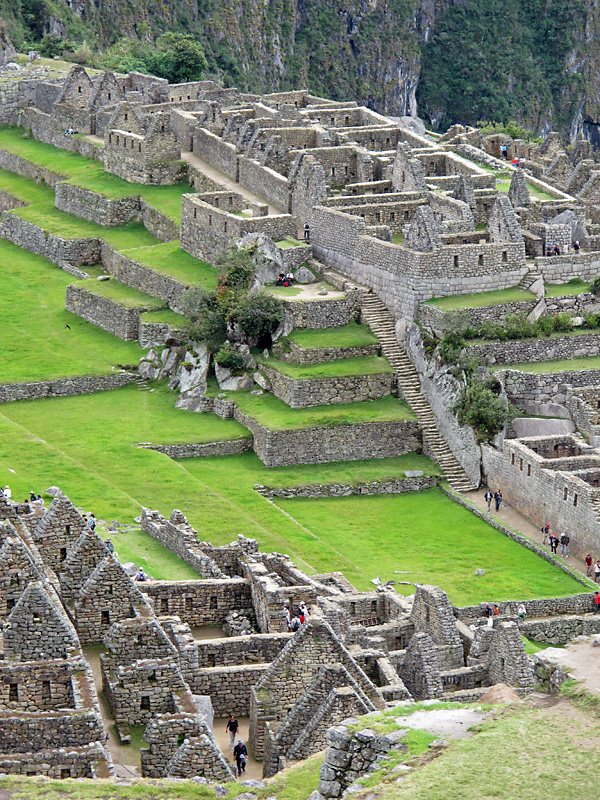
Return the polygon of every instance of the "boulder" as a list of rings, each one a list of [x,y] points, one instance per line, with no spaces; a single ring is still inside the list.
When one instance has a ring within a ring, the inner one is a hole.
[[[523,417],[514,419],[512,425],[517,438],[544,436],[565,435],[575,432],[575,424],[569,419]]]
[[[199,390],[202,395],[206,392],[207,380],[207,376],[210,360],[210,355],[205,344],[197,344],[190,350],[186,351],[184,359],[178,372],[179,386],[180,392],[183,393],[193,390]]]
[[[159,368],[152,363],[148,361],[141,361],[138,371],[139,376],[147,380],[153,380],[157,378],[159,374]]]
[[[316,281],[314,274],[307,267],[301,266],[295,271],[294,276],[296,282],[300,284],[310,284]]]
[[[283,255],[282,251],[278,248],[271,238],[262,233],[251,233],[245,235],[240,241],[238,245],[240,249],[252,246],[254,248],[253,257],[253,262],[255,266],[255,281],[252,288],[258,290],[262,288],[265,283],[276,283],[278,276],[281,272],[286,272]]]
[[[54,485],[49,487],[49,488],[45,490],[45,494],[46,494],[53,497],[60,497],[64,496],[64,494],[60,488]]]
[[[246,374],[238,375],[234,375],[230,370],[215,363],[215,372],[218,384],[220,389],[226,391],[236,391],[251,388],[254,384],[252,378]]]

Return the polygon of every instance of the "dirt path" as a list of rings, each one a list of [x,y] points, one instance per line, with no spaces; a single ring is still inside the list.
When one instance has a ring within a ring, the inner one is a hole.
[[[516,530],[537,544],[542,545],[543,537],[539,526],[517,511],[503,499],[498,513],[494,509],[494,502],[492,502],[490,517]],[[568,558],[561,558],[560,553],[560,545],[556,558],[572,569],[577,570],[586,576],[586,568],[583,560],[571,553]],[[484,495],[486,490],[482,489],[477,491],[465,494],[465,497],[472,501],[480,509],[486,511],[487,505]],[[550,548],[546,546],[549,553]]]
[[[205,176],[227,189],[234,191],[243,196],[247,201],[263,205],[268,204],[269,215],[274,215],[288,213],[281,209],[268,203],[264,198],[247,189],[200,157],[195,153],[188,151],[182,151],[181,156],[183,160],[199,169]]]
[[[587,637],[566,645],[564,648],[548,648],[543,651],[544,656],[559,664],[563,665],[574,678],[582,683],[588,690],[596,695],[600,695],[600,647],[593,647],[593,638]]]
[[[473,735],[469,728],[483,720],[486,716],[485,712],[464,708],[456,709],[436,709],[421,711],[417,711],[410,715],[397,717],[394,721],[401,727],[406,727],[417,730],[422,730],[443,738],[458,739],[464,739]]]

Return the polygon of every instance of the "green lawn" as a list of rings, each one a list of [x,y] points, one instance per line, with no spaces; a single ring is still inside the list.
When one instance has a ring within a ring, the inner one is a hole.
[[[160,310],[144,312],[141,317],[143,322],[150,323],[165,323],[174,329],[182,329],[189,323],[189,319],[182,315],[178,314],[170,309],[165,308]]]
[[[532,292],[514,287],[502,290],[463,295],[458,295],[441,298],[432,299],[426,302],[444,311],[458,310],[472,308],[478,308],[502,304],[511,302],[530,301],[534,301],[538,298]]]
[[[545,296],[550,298],[555,297],[559,297],[571,295],[576,295],[581,293],[590,291],[590,283],[577,278],[575,278],[564,284],[545,284]]]
[[[51,379],[68,376],[109,374],[113,365],[136,365],[143,352],[137,343],[122,341],[101,329],[64,310],[65,287],[73,281],[73,277],[42,257],[34,255],[4,240],[0,240],[0,272],[2,289],[0,293],[0,318],[2,322],[2,346],[0,350],[0,382],[4,383]],[[89,281],[95,288],[102,283]]]
[[[215,289],[217,281],[218,273],[210,264],[195,258],[179,247],[179,240],[171,242],[155,244],[151,246],[143,246],[132,249],[123,250],[123,255],[161,274],[166,275],[185,284],[192,284],[201,286],[207,289]]]
[[[281,240],[275,243],[279,248],[283,250],[293,248],[300,246],[309,246],[304,242],[299,240],[291,236],[288,236]]]
[[[265,288],[266,291],[276,296],[290,298],[302,294],[303,290],[300,286],[287,286],[289,287],[282,286],[270,285],[266,285]]]
[[[127,285],[110,278],[111,279],[106,281],[93,280],[79,280],[70,282],[74,287],[86,290],[94,294],[113,301],[127,308],[143,308],[154,311],[162,309],[166,306],[166,302],[160,299],[151,296]]]
[[[261,360],[264,365],[292,378],[297,380],[310,379],[321,379],[389,373],[394,372],[386,358],[374,356],[346,358],[314,364],[296,364],[291,362],[279,361],[275,359]]]
[[[64,177],[70,183],[93,191],[112,199],[118,199],[129,196],[141,196],[147,203],[163,213],[175,222],[179,223],[181,214],[181,195],[193,191],[188,184],[179,184],[167,186],[147,186],[131,183],[117,176],[105,172],[102,162],[84,157],[77,153],[60,149],[32,138],[26,138],[24,129],[1,126],[0,131],[0,149],[18,155],[31,162]]]
[[[293,330],[287,338],[303,349],[335,347],[359,347],[378,343],[378,339],[368,326],[352,322],[347,325],[330,329],[305,329]]]
[[[515,363],[498,365],[494,365],[493,369],[513,369],[538,374],[560,372],[575,370],[600,369],[600,356],[579,358],[529,363]]]
[[[314,533],[318,540],[304,552],[304,557],[319,570],[340,570],[363,591],[371,587],[369,579],[380,575],[382,580],[397,579],[442,586],[455,604],[463,605],[487,601],[568,595],[581,591],[581,585],[531,551],[525,549],[461,507],[436,488],[421,493],[311,500],[296,499],[276,501],[284,510]],[[321,558],[321,541],[339,554],[334,566]],[[475,576],[477,567],[485,570],[485,576]],[[412,594],[411,587],[406,587],[405,594]],[[395,569],[407,572],[398,576]]]
[[[408,420],[415,419],[414,413],[404,402],[396,398],[389,396],[376,400],[344,404],[317,406],[305,409],[291,409],[288,405],[271,394],[253,395],[242,391],[228,394],[237,404],[241,411],[271,430],[296,430],[314,427],[325,427],[366,422],[380,422]]]

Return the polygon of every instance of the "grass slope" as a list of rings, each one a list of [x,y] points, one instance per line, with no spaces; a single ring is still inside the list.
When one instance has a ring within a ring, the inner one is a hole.
[[[52,379],[66,376],[110,374],[112,365],[132,365],[138,363],[142,351],[137,343],[122,341],[97,327],[64,310],[65,287],[74,280],[71,276],[44,258],[31,254],[4,240],[0,240],[0,273],[2,288],[0,292],[0,318],[2,322],[2,346],[0,350],[0,382],[5,383]],[[94,288],[101,283],[93,281]]]
[[[166,186],[147,186],[131,183],[117,176],[105,172],[102,162],[84,157],[77,153],[59,149],[51,145],[26,137],[24,129],[2,126],[0,130],[0,149],[19,156],[39,166],[49,170],[65,178],[69,183],[101,194],[111,199],[118,199],[130,196],[141,196],[147,203],[163,213],[175,222],[179,223],[181,214],[181,195],[193,191],[188,184],[178,184]]]
[[[195,258],[180,248],[178,239],[176,241],[135,248],[122,251],[124,255],[141,264],[161,274],[166,275],[185,284],[192,284],[199,285],[206,289],[215,289],[217,281],[218,273],[210,264]]]

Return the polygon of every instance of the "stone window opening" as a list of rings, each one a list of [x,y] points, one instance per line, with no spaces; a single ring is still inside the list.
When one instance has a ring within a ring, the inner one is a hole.
[[[453,261],[454,263],[454,267],[456,270],[459,266],[459,257],[458,255],[454,255]]]
[[[186,597],[185,600],[185,610],[187,611],[191,611],[192,609],[192,598],[190,597]]]
[[[331,168],[331,177],[334,177],[335,175],[335,168],[333,165]]]
[[[39,623],[42,621],[41,618],[40,614],[38,611],[34,611],[33,614],[33,622],[35,623]]]
[[[224,222],[223,229],[226,234],[227,230],[228,224],[226,219]]]
[[[150,710],[150,697],[146,695],[142,695],[144,696],[141,696],[140,705],[140,710]]]
[[[9,702],[18,702],[18,683],[10,683],[9,686],[9,699],[8,697]]]
[[[124,120],[127,121],[128,119],[128,115],[127,111],[124,115]]]
[[[138,143],[138,152],[142,153],[141,152],[141,143]]]
[[[521,457],[520,462],[520,471],[523,471],[523,460]]]
[[[109,610],[102,610],[101,613],[101,621],[103,625],[109,625],[110,623],[110,614]]]
[[[346,116],[345,119],[345,126],[349,126],[350,124],[350,120],[349,116]]]
[[[82,91],[82,87],[80,86],[78,86],[78,93],[81,93]]]
[[[47,700],[51,699],[51,685],[50,681],[42,681],[41,692],[42,699],[46,699]]]
[[[112,143],[112,133],[111,135],[110,133],[108,138],[109,144]]]
[[[574,494],[573,503],[574,507],[576,507],[578,502],[578,495],[576,494]]]
[[[528,464],[527,471],[527,476],[530,477],[531,475],[531,466],[532,465]]]
[[[208,654],[207,657],[207,667],[215,667],[215,654]]]
[[[6,600],[6,604],[7,614],[11,612],[14,607],[16,603],[15,599],[11,598]]]
[[[194,209],[193,216],[195,220],[197,217],[197,210],[195,207]]]
[[[217,597],[212,595],[209,599],[209,608],[213,610],[216,610],[218,606]]]
[[[60,560],[62,561],[66,560],[67,556],[67,549],[65,548],[60,548]]]
[[[169,607],[169,603],[168,598],[161,598],[161,610],[164,612],[168,612]]]
[[[185,740],[185,738],[184,734],[179,734],[178,739],[178,747],[181,747],[183,744]]]
[[[208,216],[208,225],[211,226],[212,224],[212,216],[210,213]]]
[[[507,264],[508,262],[508,255],[506,250],[505,249],[502,253],[502,263]]]
[[[60,778],[62,779],[66,779],[71,778],[71,769],[69,768],[61,768],[60,771]]]
[[[515,455],[513,452],[511,455],[511,465],[514,465],[515,463]]]
[[[333,117],[331,117],[331,125],[334,126],[335,124],[335,118]]]
[[[478,265],[479,267],[483,267],[484,265],[484,258],[482,254],[479,254],[478,259]]]
[[[566,488],[565,487],[564,492],[563,499],[566,501],[568,498],[568,489]]]
[[[111,92],[108,92],[107,97],[110,102],[111,99]]]
[[[116,144],[119,145],[120,143],[120,139],[119,135],[117,135],[116,140]]]
[[[108,593],[109,595],[113,595],[113,587],[114,586],[110,585],[108,587]]]
[[[65,532],[66,536],[69,536],[71,532],[71,525],[67,524],[66,526],[65,524]]]

